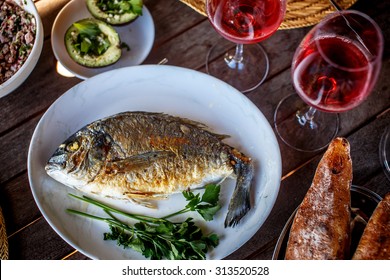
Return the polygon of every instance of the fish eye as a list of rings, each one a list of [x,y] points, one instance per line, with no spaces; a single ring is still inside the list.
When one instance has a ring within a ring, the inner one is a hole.
[[[70,143],[66,146],[66,150],[69,152],[74,152],[78,150],[80,146],[78,142],[76,141]]]

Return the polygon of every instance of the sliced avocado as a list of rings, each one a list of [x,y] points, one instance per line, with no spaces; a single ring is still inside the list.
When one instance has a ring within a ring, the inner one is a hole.
[[[142,11],[143,1],[141,0],[86,0],[87,7],[91,14],[96,18],[104,21],[110,24],[115,25],[119,25],[123,24],[128,23],[134,20],[139,16],[142,15]]]
[[[65,35],[65,43],[67,51],[72,59],[76,62],[84,66],[91,67],[103,67],[115,63],[121,56],[120,38],[118,34],[112,26],[102,21],[95,19],[82,19],[72,24],[68,29]]]

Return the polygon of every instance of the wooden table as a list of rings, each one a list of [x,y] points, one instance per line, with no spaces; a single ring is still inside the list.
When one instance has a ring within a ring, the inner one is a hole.
[[[43,50],[37,65],[27,80],[16,90],[0,100],[0,203],[5,217],[11,259],[89,259],[69,245],[56,234],[43,217],[34,200],[29,186],[26,163],[29,143],[34,129],[42,115],[53,102],[66,91],[81,81],[77,78],[66,78],[56,73],[56,60],[52,51],[50,35],[53,22],[57,14],[69,0],[37,0],[36,4],[44,25],[45,37]],[[352,8],[365,12],[375,19],[384,32],[385,46],[382,71],[378,82],[371,96],[359,107],[340,115],[341,125],[339,135],[345,137],[350,141],[353,164],[353,184],[367,187],[382,196],[390,190],[390,181],[386,178],[379,159],[379,142],[385,127],[390,124],[390,33],[390,2],[377,0],[359,0]],[[214,30],[206,18],[177,0],[144,0],[146,5],[152,14],[156,29],[154,47],[144,64],[155,64],[164,58],[168,58],[168,64],[205,72],[205,59],[207,51],[213,44],[222,39]],[[295,151],[279,141],[283,164],[283,175],[279,194],[274,207],[264,225],[245,245],[230,255],[226,259],[270,259],[278,237],[286,221],[301,201],[311,182],[317,164],[323,153],[304,153]],[[293,54],[299,42],[310,28],[279,31],[262,44],[270,56],[270,72],[265,83],[255,90],[245,95],[258,106],[270,123],[273,123],[273,114],[279,100],[294,91],[290,77],[290,66]]]

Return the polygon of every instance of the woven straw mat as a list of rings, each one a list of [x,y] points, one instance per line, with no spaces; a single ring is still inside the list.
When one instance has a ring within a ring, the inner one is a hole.
[[[8,241],[7,236],[4,219],[1,208],[0,206],[0,258],[1,260],[5,260],[8,259],[9,255],[8,248]]]
[[[313,25],[319,22],[322,18],[331,13],[335,11],[329,0],[288,0],[286,14],[284,20],[279,28],[280,29],[289,29],[302,27],[309,26]],[[201,14],[206,16],[205,8],[205,4],[206,0],[179,0],[186,4]],[[336,0],[337,3],[341,8],[346,9],[353,5],[357,0]]]

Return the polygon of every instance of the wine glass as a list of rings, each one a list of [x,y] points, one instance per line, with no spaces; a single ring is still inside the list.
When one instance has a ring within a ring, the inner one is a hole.
[[[386,176],[390,181],[390,125],[388,125],[385,129],[385,130],[381,138],[379,149],[380,160]]]
[[[379,27],[371,18],[361,12],[350,10],[336,12],[326,17],[311,30],[302,41],[296,51],[292,63],[292,81],[297,93],[287,96],[278,104],[274,116],[275,129],[283,142],[299,151],[318,151],[326,147],[337,134],[339,126],[339,118],[337,113],[343,112],[354,108],[366,99],[376,82],[381,66],[381,59],[383,51],[383,36]]]
[[[264,80],[268,74],[269,64],[268,56],[262,47],[257,43],[264,40],[273,34],[279,27],[283,19],[286,9],[286,0],[206,0],[206,11],[210,22],[218,33],[228,40],[213,46],[209,51],[206,60],[206,69],[207,73],[220,79],[230,84],[242,92],[247,92],[252,90],[259,86]]]

